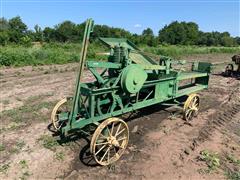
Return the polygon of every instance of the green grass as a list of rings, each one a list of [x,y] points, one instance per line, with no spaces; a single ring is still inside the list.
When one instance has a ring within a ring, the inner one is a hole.
[[[240,171],[236,172],[238,171],[228,171],[226,174],[227,178],[231,180],[239,180],[240,178]]]
[[[40,46],[34,47],[27,47],[16,45],[2,46],[0,49],[0,66],[24,66],[29,65],[36,66],[34,65],[55,64],[63,64],[67,63],[78,62],[80,57],[81,48],[81,44],[72,44],[48,43],[50,44],[45,44],[39,47]],[[102,52],[105,50],[104,49],[97,45],[93,44],[93,45],[89,47],[88,54],[88,58],[91,58],[104,59],[104,56],[99,56],[95,54],[98,52]]]
[[[6,174],[8,170],[10,167],[9,163],[1,165],[0,166],[0,173]]]
[[[1,118],[8,122],[6,126],[3,126],[3,128],[0,128],[0,133],[2,133],[9,130],[15,130],[20,128],[34,121],[40,122],[41,121],[48,121],[50,116],[50,111],[54,105],[56,103],[51,101],[50,102],[40,101],[41,100],[45,98],[43,97],[52,96],[50,95],[42,95],[40,96],[36,96],[28,98],[24,103],[24,105],[20,107],[14,109],[8,110],[1,112]],[[47,112],[41,112],[42,109],[46,109],[49,111]]]
[[[57,64],[63,64],[75,62],[78,62],[79,60],[81,49],[81,44],[67,43],[46,43],[41,46],[26,47],[18,45],[14,45],[2,46],[0,49],[0,66],[24,66],[29,65],[36,66],[34,65]],[[210,47],[188,46],[160,45],[162,46],[154,47],[143,46],[139,47],[146,52],[155,54],[160,55],[170,56],[174,58],[178,58],[182,56],[196,54],[221,53],[240,53],[240,47]],[[96,43],[92,43],[94,44],[90,44],[87,55],[87,59],[107,60],[107,56],[97,54],[100,52],[108,52],[109,50],[102,46]]]
[[[183,56],[197,54],[202,54],[221,53],[239,53],[240,51],[240,47],[209,47],[191,46],[185,46],[169,45],[167,46],[149,47],[142,47],[142,48],[145,52],[152,53],[157,55],[161,55],[168,56],[175,58],[179,58]]]
[[[61,161],[63,161],[65,156],[64,152],[56,152],[55,156],[54,156],[56,160]]]
[[[0,144],[0,151],[4,151],[5,149],[5,145],[4,144]]]
[[[205,161],[208,167],[208,168],[207,172],[210,173],[212,171],[217,169],[220,165],[220,158],[218,154],[214,152],[211,152],[207,150],[204,150],[200,152],[200,160]]]
[[[19,164],[22,169],[27,168],[28,168],[28,165],[26,160],[23,160],[19,161]]]
[[[46,148],[54,151],[56,150],[56,146],[60,145],[59,144],[55,138],[49,135],[43,135],[38,139],[38,143],[39,141],[41,145]]]

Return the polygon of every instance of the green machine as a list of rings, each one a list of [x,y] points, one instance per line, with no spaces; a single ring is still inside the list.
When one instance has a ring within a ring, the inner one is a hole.
[[[100,38],[100,41],[110,49],[110,53],[107,62],[93,61],[85,61],[90,37],[94,24],[92,19],[87,19],[83,40],[79,68],[79,73],[77,77],[75,93],[73,97],[65,98],[57,103],[52,112],[51,119],[54,127],[62,136],[67,137],[79,131],[87,134],[91,134],[90,150],[96,162],[101,165],[108,165],[118,160],[124,152],[127,146],[129,138],[129,131],[127,123],[118,116],[142,108],[156,104],[177,105],[181,106],[183,110],[183,116],[186,121],[190,121],[199,112],[200,98],[196,92],[208,88],[209,75],[211,70],[211,64],[202,62],[194,62],[189,72],[173,69],[174,64],[181,66],[182,61],[175,61],[167,57],[160,57],[158,62],[139,49],[132,43],[126,39],[112,38]],[[92,82],[82,82],[81,79],[84,72],[84,67],[90,71],[96,80]]]

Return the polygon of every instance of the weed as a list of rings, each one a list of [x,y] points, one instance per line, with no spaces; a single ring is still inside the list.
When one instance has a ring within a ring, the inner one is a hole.
[[[54,137],[47,135],[42,135],[38,140],[43,146],[44,147],[48,149],[56,151],[54,150],[56,150],[56,146],[57,146],[59,145],[57,141]]]
[[[30,174],[28,171],[25,171],[22,175],[22,176],[18,178],[21,180],[26,180],[28,176],[29,178]]]
[[[9,104],[9,100],[4,100],[1,102],[5,105],[8,105]]]
[[[39,112],[42,108],[46,108],[48,109],[53,106],[54,103],[55,105],[55,102],[40,102],[39,104],[39,99],[42,99],[47,96],[46,95],[43,95],[39,96],[34,96],[29,98],[24,102],[24,106],[21,106],[21,107],[9,110],[3,111],[1,118],[5,119],[11,123],[12,127],[6,129],[10,129],[14,130],[17,129],[23,125],[26,125],[28,121],[32,120],[43,121],[47,120],[49,118],[49,114],[40,114]],[[1,132],[3,131],[1,128]]]
[[[55,159],[60,160],[58,161],[63,161],[65,156],[66,155],[62,152],[57,152],[55,155]]]
[[[240,165],[240,160],[233,156],[234,155],[227,154],[227,156],[226,157],[229,162],[232,163],[239,165]]]
[[[25,145],[26,145],[24,141],[17,141],[16,146],[20,151]]]
[[[21,160],[19,163],[19,164],[22,169],[27,168],[28,168],[28,165],[26,160]]]
[[[9,163],[5,164],[0,166],[0,172],[4,174],[6,174],[8,170],[10,167]]]
[[[201,150],[200,156],[200,160],[205,161],[208,166],[208,171],[211,172],[212,170],[216,170],[220,165],[220,159],[217,153],[211,152],[210,152],[207,150],[203,150],[202,152]]]
[[[233,180],[239,180],[240,178],[240,171],[227,171],[226,175],[228,179]]]
[[[16,144],[8,151],[12,154],[19,153],[25,145],[25,142],[23,141],[17,141]]]
[[[4,144],[0,144],[0,151],[4,151],[5,149],[5,148]]]

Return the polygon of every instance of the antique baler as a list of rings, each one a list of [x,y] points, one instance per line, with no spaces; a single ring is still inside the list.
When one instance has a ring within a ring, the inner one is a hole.
[[[80,60],[79,73],[77,77],[75,96],[63,99],[57,103],[52,112],[51,118],[54,128],[59,131],[62,136],[67,137],[79,131],[91,135],[90,150],[96,162],[102,165],[107,165],[116,161],[120,158],[127,146],[129,138],[129,131],[127,123],[118,116],[142,108],[156,104],[179,105],[183,105],[183,116],[186,121],[189,121],[199,112],[200,98],[195,92],[208,88],[209,75],[211,68],[211,63],[196,62],[192,64],[192,70],[188,72],[183,72],[180,70],[174,70],[173,66],[176,62],[167,57],[161,57],[158,62],[148,56],[129,41],[125,39],[113,38],[100,38],[100,41],[110,48],[110,54],[107,62],[99,61],[85,61],[88,47],[90,34],[93,30],[93,20],[87,19],[86,23]],[[81,82],[84,66],[92,73],[96,80],[92,82]],[[148,122],[146,121],[146,127]]]

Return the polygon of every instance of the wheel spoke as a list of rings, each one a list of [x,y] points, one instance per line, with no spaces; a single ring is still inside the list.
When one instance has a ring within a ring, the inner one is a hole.
[[[113,134],[114,124],[116,123],[113,122],[111,130],[111,137]]]
[[[121,134],[121,133],[125,131],[125,128],[123,128],[119,133],[114,136],[116,137]]]
[[[103,161],[106,155],[110,149],[110,147],[108,147],[108,148],[105,152],[100,161],[101,163]]]
[[[117,130],[115,134],[115,138],[116,136],[117,135],[119,130],[120,130],[121,124],[122,123],[120,123]]]
[[[190,120],[192,116],[193,111],[191,110],[189,110],[188,119]]]
[[[103,145],[109,144],[107,143],[109,142],[104,142],[102,143],[97,143],[96,146]]]
[[[109,118],[109,119],[103,122],[98,126],[93,135],[91,142],[90,149],[96,162],[101,165],[108,165],[119,159],[125,150],[128,143],[128,139],[129,133],[127,125],[123,120],[116,118]],[[115,137],[118,136],[118,138]]]
[[[109,126],[106,127],[108,132],[109,136],[111,136],[111,133],[108,127]]]
[[[96,155],[106,147],[108,145],[105,145],[101,147],[95,154]]]
[[[127,139],[127,137],[123,137],[119,139],[116,140],[119,141]]]
[[[107,139],[106,135],[105,137],[102,133],[98,134],[105,139]]]
[[[110,157],[110,149],[108,152],[108,158],[107,162],[109,163]],[[110,148],[110,147],[109,146],[109,148]]]

